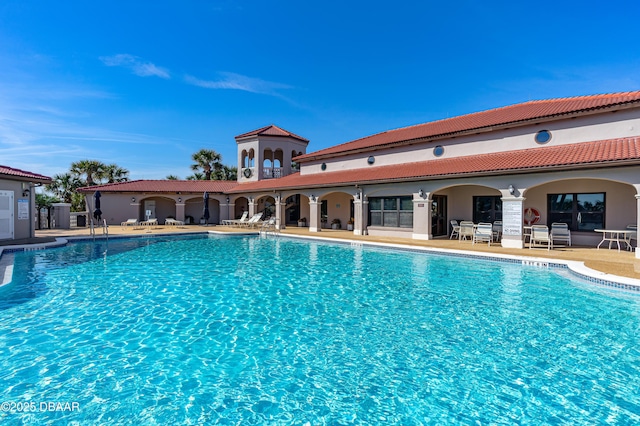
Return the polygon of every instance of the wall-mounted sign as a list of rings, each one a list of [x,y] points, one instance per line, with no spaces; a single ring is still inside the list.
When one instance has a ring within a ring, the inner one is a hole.
[[[29,200],[25,199],[18,199],[18,220],[28,220],[29,218]]]
[[[503,200],[502,206],[503,210],[503,235],[519,236],[522,235],[522,226],[523,222],[522,213],[522,201],[511,201]]]

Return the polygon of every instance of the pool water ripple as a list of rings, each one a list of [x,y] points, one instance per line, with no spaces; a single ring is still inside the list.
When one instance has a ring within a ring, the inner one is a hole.
[[[502,263],[295,240],[215,236],[74,244],[64,248],[16,254],[14,282],[0,289],[0,375],[3,401],[78,401],[80,412],[0,413],[2,424],[36,424],[52,420],[116,424],[345,424],[596,423],[628,424],[640,421],[640,299],[637,295],[596,287],[570,279],[566,272]]]

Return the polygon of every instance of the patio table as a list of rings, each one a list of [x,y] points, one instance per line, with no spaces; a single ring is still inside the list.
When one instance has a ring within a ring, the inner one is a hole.
[[[608,242],[608,248],[611,249],[612,244],[616,242],[618,251],[620,251],[620,243],[621,239],[624,244],[627,244],[626,235],[629,234],[636,233],[637,231],[630,229],[596,229],[593,231],[597,232],[602,233],[603,237],[600,243],[598,244],[597,249],[599,249],[604,242]]]

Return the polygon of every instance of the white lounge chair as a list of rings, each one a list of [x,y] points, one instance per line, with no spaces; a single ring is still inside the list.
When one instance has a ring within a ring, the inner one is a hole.
[[[257,226],[262,224],[262,213],[258,213],[256,214],[255,214],[248,220],[246,222],[240,223],[240,226],[243,227],[253,228]]]
[[[232,219],[224,220],[223,219],[222,224],[226,226],[240,226],[238,225],[245,222],[249,219],[247,219],[248,215],[248,211],[244,211],[240,219]]]
[[[450,239],[453,239],[454,237],[458,238],[459,236],[460,226],[456,220],[451,220],[450,222],[452,229],[450,237]]]
[[[168,218],[166,219],[165,220],[165,225],[170,226],[184,226],[184,222],[172,218]]]
[[[473,238],[472,243],[474,244],[477,242],[487,242],[490,247],[491,242],[493,239],[493,227],[491,223],[484,223],[480,222],[476,227],[473,232]]]
[[[567,223],[562,223],[554,222],[551,226],[550,236],[553,244],[557,241],[566,243],[569,246],[571,246],[571,234]]]
[[[121,227],[126,228],[124,227],[133,226],[135,227],[139,225],[139,223],[137,219],[128,219],[127,221],[121,222]]]
[[[150,218],[149,220],[143,221],[138,224],[141,226],[154,226],[158,225],[158,219],[156,218]]]
[[[531,232],[530,243],[529,248],[531,249],[537,246],[542,247],[546,246],[547,250],[553,249],[553,242],[550,236],[548,227],[545,225],[531,225]]]
[[[459,241],[466,240],[467,238],[472,239],[473,239],[473,234],[474,226],[473,222],[469,221],[461,221],[460,223],[459,236]]]
[[[277,221],[275,216],[273,216],[266,221],[262,221],[261,227],[261,231],[259,232],[279,232],[279,230],[276,225]]]

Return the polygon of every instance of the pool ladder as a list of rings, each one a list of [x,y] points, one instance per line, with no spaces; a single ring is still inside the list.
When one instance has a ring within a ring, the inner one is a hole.
[[[271,219],[269,220],[264,222],[261,227],[260,230],[260,236],[264,236],[265,237],[271,235],[271,236],[275,236],[280,235],[280,230],[278,226],[277,225],[277,220],[275,219]]]
[[[100,227],[102,230],[102,234],[107,240],[108,242],[108,226],[106,222],[106,219],[103,219]],[[95,229],[94,222],[92,219],[90,222],[90,234],[92,237],[95,242],[96,234]]]

